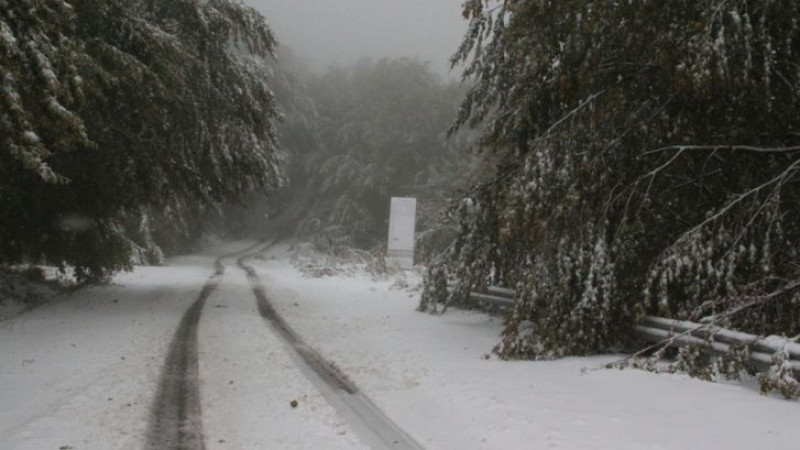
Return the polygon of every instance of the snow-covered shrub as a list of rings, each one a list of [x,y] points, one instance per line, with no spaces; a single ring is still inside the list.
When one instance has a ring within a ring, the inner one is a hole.
[[[656,350],[650,353],[643,351],[609,365],[618,368],[634,367],[657,373],[663,372],[670,373],[680,372],[707,381],[753,379],[754,367],[751,358],[752,349],[746,344],[731,345],[729,350],[722,354],[710,352],[706,346],[692,345],[675,349],[666,345],[671,339],[667,339],[663,344],[651,347]],[[762,393],[767,394],[774,391],[789,399],[800,396],[800,384],[793,370],[788,353],[784,351],[778,351],[772,355],[772,363],[758,372],[755,378]]]
[[[791,367],[787,362],[789,358],[785,352],[777,352],[773,357],[773,364],[767,372],[760,374],[759,379],[760,388],[763,394],[773,391],[777,391],[785,397],[790,398],[800,395],[800,383],[794,375]]]
[[[308,276],[316,278],[341,274],[345,272],[345,270],[341,263],[341,259],[329,253],[320,250],[311,243],[299,243],[292,246],[292,256],[291,260],[294,266]]]
[[[48,276],[43,268],[35,266],[0,267],[0,321],[11,318],[29,309],[44,303],[54,298],[57,294],[65,292],[67,288],[71,287],[71,283],[66,280],[60,280],[56,277]]]
[[[359,271],[365,272],[376,278],[383,279],[397,275],[400,271],[393,267],[387,265],[384,252],[378,251],[370,252],[347,246],[325,246],[316,241],[295,244],[292,259],[294,265],[308,276],[317,277],[340,275],[349,275]]]

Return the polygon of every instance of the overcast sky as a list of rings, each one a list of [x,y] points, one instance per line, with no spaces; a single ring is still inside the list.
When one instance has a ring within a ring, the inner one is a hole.
[[[431,61],[431,67],[442,75],[448,74],[449,65],[448,59],[457,48],[467,26],[461,15],[462,0],[243,0],[248,4],[255,7],[264,14],[280,42],[287,45],[316,68],[323,69],[331,65],[342,65],[351,63],[363,56],[379,57],[384,56],[415,56]],[[459,76],[454,70],[450,76]]]

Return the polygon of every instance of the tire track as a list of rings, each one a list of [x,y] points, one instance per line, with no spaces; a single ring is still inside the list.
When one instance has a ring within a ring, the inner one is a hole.
[[[152,408],[145,450],[205,450],[202,426],[202,415],[199,392],[198,369],[198,335],[199,321],[206,301],[217,288],[225,272],[224,260],[248,253],[267,245],[265,240],[238,252],[221,256],[214,261],[215,270],[203,287],[197,298],[184,314],[173,337],[163,366],[158,389]]]
[[[293,352],[298,364],[309,379],[332,406],[343,416],[366,443],[374,449],[425,450],[422,446],[396,424],[368,398],[361,393],[355,384],[305,342],[277,312],[270,302],[259,276],[252,266],[247,265],[245,261],[255,255],[255,252],[242,255],[236,263],[246,274],[257,302],[258,310],[264,321],[275,330]]]

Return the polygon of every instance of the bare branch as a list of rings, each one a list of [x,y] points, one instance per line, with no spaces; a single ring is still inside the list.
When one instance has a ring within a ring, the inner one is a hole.
[[[724,215],[734,207],[748,198],[756,194],[777,183],[779,186],[784,184],[786,180],[797,172],[800,167],[800,160],[793,161],[793,163],[777,176],[770,180],[741,194],[711,216],[699,224],[685,232],[667,249],[672,248],[708,224],[715,221]]]
[[[676,146],[669,146],[651,150],[644,153],[645,156],[657,153],[676,150],[682,152],[686,150],[709,151],[727,150],[732,151],[742,151],[758,153],[791,153],[800,152],[800,146],[772,147],[764,147],[740,145],[680,145]]]
[[[561,124],[574,116],[587,105],[606,92],[606,89],[600,91],[593,94],[583,101],[576,107],[563,116],[549,127],[541,136],[543,137],[548,135]]]
[[[685,149],[681,149],[666,162],[640,178],[642,180],[650,177],[650,181],[648,184],[644,197],[646,198],[648,197],[653,183],[658,173],[670,165],[678,158],[682,155]]]

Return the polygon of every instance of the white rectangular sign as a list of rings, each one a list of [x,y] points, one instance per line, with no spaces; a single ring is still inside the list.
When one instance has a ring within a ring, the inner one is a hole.
[[[413,267],[414,259],[415,230],[416,212],[416,198],[399,198],[393,197],[391,201],[387,256],[387,265],[397,266],[409,269]]]

